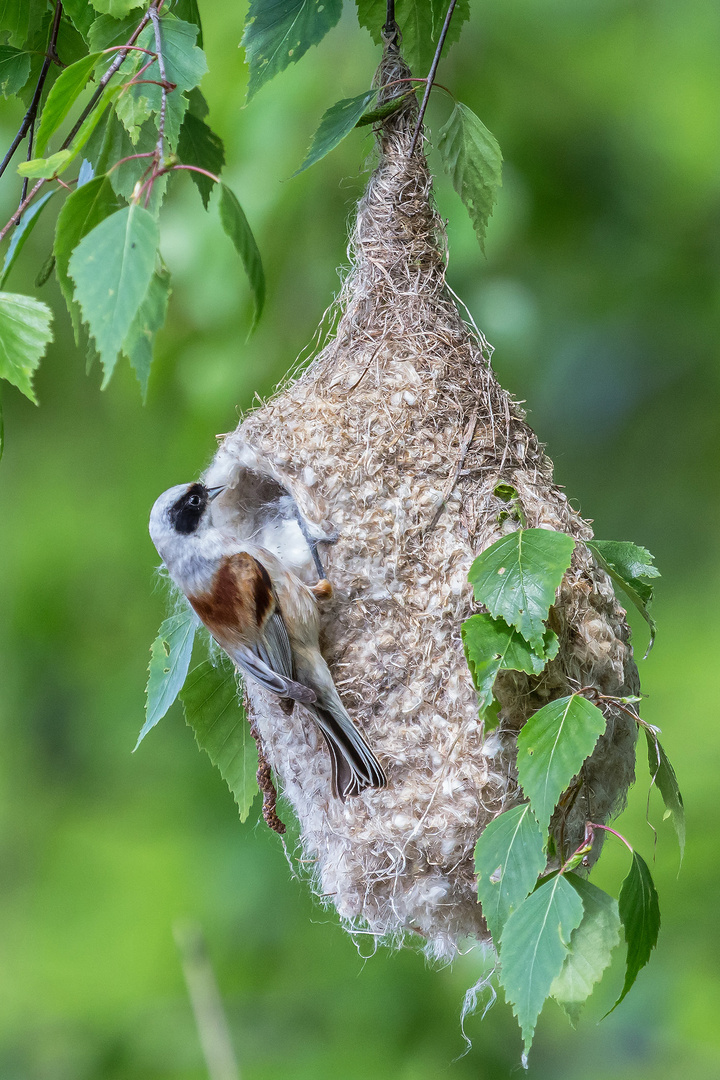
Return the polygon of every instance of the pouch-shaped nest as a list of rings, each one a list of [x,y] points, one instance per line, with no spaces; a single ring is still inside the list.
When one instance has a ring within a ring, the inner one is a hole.
[[[488,937],[474,888],[473,849],[479,834],[496,815],[519,799],[514,766],[517,732],[530,715],[548,701],[589,685],[612,697],[638,692],[638,680],[625,619],[607,576],[579,544],[554,606],[553,626],[560,638],[560,653],[539,678],[506,671],[494,687],[501,706],[499,729],[485,739],[460,634],[461,623],[477,609],[466,576],[475,555],[517,526],[495,491],[502,484],[514,487],[529,527],[548,527],[587,541],[592,531],[553,482],[552,465],[518,407],[494,379],[487,342],[464,322],[445,282],[445,230],[433,204],[431,177],[422,151],[408,156],[418,106],[411,100],[384,122],[378,134],[379,161],[360,203],[349,247],[351,267],[340,293],[337,333],[300,377],[247,417],[221,444],[207,480],[221,482],[247,455],[247,442],[269,459],[312,523],[332,522],[340,537],[323,554],[335,597],[322,606],[323,650],[346,708],[386,769],[388,786],[342,802],[331,795],[329,757],[313,720],[299,706],[288,716],[271,696],[250,682],[247,693],[269,762],[300,823],[302,848],[317,893],[331,901],[347,925],[399,941],[410,931],[420,935],[433,956],[451,956],[462,937]],[[586,820],[604,821],[622,802],[633,776],[636,729],[632,720],[608,703],[606,731],[582,771],[579,795],[553,822],[569,851],[581,841]],[[397,56],[387,55],[379,76],[383,85],[407,73]]]

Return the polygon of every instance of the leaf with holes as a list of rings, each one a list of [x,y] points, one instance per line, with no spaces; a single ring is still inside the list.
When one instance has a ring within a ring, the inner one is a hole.
[[[57,279],[70,313],[77,343],[80,321],[77,306],[74,300],[74,286],[68,271],[71,254],[83,238],[101,222],[119,209],[120,205],[107,176],[99,176],[82,185],[66,199],[58,217],[54,245]]]
[[[495,205],[498,190],[502,183],[502,153],[495,137],[468,107],[457,102],[449,119],[439,134],[438,147],[445,169],[468,211],[482,251],[484,252],[485,239],[488,222]]]
[[[248,102],[264,84],[304,55],[311,46],[317,45],[338,22],[342,11],[342,0],[251,0],[246,20],[242,42],[250,72],[247,94]]]
[[[133,203],[107,217],[82,239],[70,258],[69,272],[76,285],[75,295],[94,338],[104,369],[103,388],[107,385],[114,369],[118,354],[148,289],[154,269],[158,242],[158,227],[151,214]]]
[[[191,671],[180,694],[184,706],[186,722],[193,729],[197,743],[206,752],[225,780],[237,803],[241,821],[245,821],[258,790],[256,776],[258,766],[256,745],[250,731],[249,724],[238,699],[237,673],[224,662],[218,667],[206,661]]]
[[[255,309],[253,328],[257,325],[263,309],[265,297],[265,280],[261,257],[253,234],[243,210],[231,189],[220,183],[220,218],[225,231],[232,241],[242,261],[253,293]]]
[[[495,944],[499,944],[503,927],[507,920],[532,890],[546,863],[543,835],[528,805],[524,804],[503,812],[487,825],[479,837],[475,847],[475,867],[479,900],[482,906],[482,911]]]
[[[580,924],[583,916],[583,905],[579,895],[560,873],[547,880],[524,900],[508,919],[503,930],[500,945],[500,982],[520,1024],[526,1053],[530,1050],[538,1016],[556,978],[562,970],[567,955],[572,933]]]
[[[483,711],[492,700],[495,678],[500,670],[508,669],[540,675],[549,660],[557,655],[559,644],[557,636],[552,630],[545,630],[542,649],[539,653],[534,651],[520,634],[502,619],[496,619],[487,614],[476,614],[462,624],[461,631],[466,658],[478,693],[479,710]]]
[[[654,620],[648,610],[653,597],[654,585],[652,580],[662,575],[653,564],[654,558],[647,549],[629,542],[591,540],[586,544],[595,556],[600,566],[625,593],[646,621],[650,629],[650,640],[645,654],[646,658],[654,643],[657,628]]]
[[[648,746],[648,757],[652,783],[656,785],[661,795],[666,808],[666,815],[671,817],[678,838],[681,864],[684,854],[686,830],[684,804],[674,769],[654,731],[644,728]]]
[[[188,607],[167,619],[161,624],[158,634],[151,647],[151,655],[146,693],[146,720],[140,732],[135,748],[136,750],[146,735],[166,714],[178,695],[185,681],[190,663],[197,622],[192,610]]]
[[[41,121],[37,136],[35,151],[38,157],[43,157],[50,138],[60,126],[84,88],[97,62],[103,54],[96,52],[86,56],[64,69],[51,88],[42,112]]]
[[[26,0],[0,0],[0,31],[9,32],[9,41],[21,47],[28,37],[30,18],[30,3]]]
[[[532,715],[519,733],[517,757],[518,778],[541,828],[547,829],[553,812],[561,796],[593,750],[606,725],[606,720],[601,710],[578,693],[551,702]]]
[[[31,380],[48,344],[52,339],[51,323],[52,313],[47,305],[29,296],[0,292],[0,378],[5,379],[17,388],[36,405],[37,403]]]
[[[620,942],[620,929],[621,925],[617,901],[598,887],[572,873],[566,873],[565,877],[580,896],[583,907],[583,919],[573,932],[562,969],[551,985],[550,994],[561,1006],[573,1024],[577,1023],[582,1007],[611,961],[613,951]]]
[[[152,362],[155,336],[165,323],[170,293],[170,274],[166,271],[154,272],[146,295],[134,319],[122,348],[123,354],[127,356],[140,384],[144,403],[146,399],[149,375]]]
[[[29,53],[23,50],[16,49],[8,45],[0,45],[0,89],[4,97],[8,97],[17,93],[27,82],[30,74],[31,58]]]
[[[545,632],[544,624],[564,574],[569,567],[575,542],[571,536],[555,531],[535,528],[517,530],[496,541],[474,560],[467,578],[473,586],[475,599],[486,606],[493,616],[502,618],[517,629],[538,653],[542,652]]]
[[[614,1011],[630,990],[639,972],[648,961],[658,938],[660,926],[660,916],[658,896],[648,866],[639,854],[633,851],[631,868],[621,887],[619,898],[619,912],[627,945],[626,974],[622,992],[610,1011]]]
[[[402,34],[402,56],[415,75],[426,75],[430,68],[448,7],[447,0],[396,0],[395,17]],[[386,20],[387,0],[356,0],[359,24],[369,30],[373,40],[378,46],[382,44],[382,29]],[[450,46],[459,39],[463,25],[470,16],[470,0],[457,0],[444,46],[443,56],[447,55]]]
[[[293,175],[297,175],[320,160],[334,149],[355,127],[367,108],[376,98],[378,90],[374,89],[348,99],[340,100],[324,113],[305,160],[298,170]]]
[[[225,159],[223,142],[202,119],[201,119],[188,110],[183,121],[178,142],[178,155],[182,163],[199,167],[216,175],[220,173],[225,163]],[[205,209],[208,209],[209,199],[215,184],[211,178],[195,171],[190,171],[189,175],[199,190]]]

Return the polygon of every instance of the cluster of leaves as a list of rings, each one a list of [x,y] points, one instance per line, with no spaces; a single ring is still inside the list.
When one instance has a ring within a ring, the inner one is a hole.
[[[106,386],[121,354],[129,358],[145,395],[155,336],[165,321],[171,280],[160,254],[157,218],[169,179],[184,171],[193,178],[207,210],[212,189],[218,187],[221,222],[243,261],[250,282],[257,320],[263,306],[265,286],[259,251],[238,199],[218,176],[224,164],[223,143],[206,122],[208,107],[198,86],[207,69],[196,0],[154,0],[5,0],[0,9],[0,88],[5,96],[18,95],[29,107],[13,148],[28,138],[27,159],[16,170],[23,179],[22,203],[0,235],[13,230],[0,277],[2,289],[23,247],[48,203],[60,192],[67,196],[58,216],[52,254],[37,279],[39,288],[54,270],[71,315],[77,341],[84,323],[90,338],[88,366],[99,356]],[[35,401],[31,378],[52,336],[50,307],[36,298],[4,292],[0,294],[0,375]]]
[[[553,996],[573,1021],[608,965],[623,930],[627,948],[625,981],[616,1005],[625,997],[656,943],[660,922],[658,898],[647,863],[626,843],[632,857],[630,870],[621,887],[618,900],[572,872],[588,857],[597,829],[611,831],[602,823],[587,822],[585,840],[576,852],[560,851],[550,819],[573,803],[583,766],[606,727],[606,716],[596,702],[606,701],[628,713],[646,733],[652,782],[656,783],[677,831],[682,856],[685,831],[683,805],[676,777],[654,728],[640,720],[634,708],[640,698],[608,699],[588,688],[550,702],[531,716],[516,740],[518,783],[527,801],[500,814],[480,835],[475,852],[478,894],[488,926],[499,953],[500,981],[520,1023],[527,1055],[545,999]],[[467,620],[461,627],[465,651],[478,694],[480,712],[488,731],[498,722],[498,705],[493,696],[494,681],[502,670],[522,671],[537,677],[557,654],[560,640],[548,624],[556,594],[576,548],[573,538],[555,531],[520,527],[498,540],[475,559],[469,574],[476,600],[488,610]],[[597,560],[655,628],[647,609],[652,597],[652,581],[658,574],[647,551],[629,542],[594,541],[589,545]],[[505,501],[514,502],[517,493],[508,492]],[[548,874],[548,863],[561,865]]]
[[[0,89],[5,96],[20,96],[28,110],[0,174],[24,139],[28,140],[27,159],[16,169],[24,181],[21,205],[0,234],[0,240],[13,229],[1,274],[1,289],[44,208],[59,191],[68,194],[58,217],[53,251],[35,281],[39,289],[54,269],[69,309],[77,342],[84,324],[89,336],[88,370],[99,356],[105,388],[121,355],[128,358],[146,395],[155,337],[165,321],[170,293],[170,276],[159,253],[157,219],[169,178],[188,170],[207,210],[212,189],[218,185],[220,217],[244,264],[250,282],[257,323],[265,298],[265,281],[258,247],[237,197],[218,178],[224,164],[223,143],[206,122],[208,108],[198,86],[206,70],[197,0],[5,0],[0,8]],[[251,0],[243,40],[249,69],[248,100],[269,80],[318,44],[339,21],[343,0]],[[482,247],[501,179],[502,154],[494,137],[468,107],[458,102],[436,140],[443,163],[467,208]],[[32,377],[52,337],[50,308],[35,297],[0,292],[0,375],[35,402]],[[338,102],[325,112],[301,171],[328,154],[354,127],[379,122],[428,79],[419,78],[393,90],[393,100],[376,107],[381,87]],[[395,0],[404,56],[412,69],[425,76],[439,47],[447,6],[444,0]],[[387,10],[386,0],[356,0],[359,23],[380,43]],[[456,41],[469,14],[469,0],[458,0],[444,44]]]

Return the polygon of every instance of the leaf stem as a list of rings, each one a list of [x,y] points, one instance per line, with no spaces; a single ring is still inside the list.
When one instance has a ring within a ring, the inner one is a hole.
[[[625,844],[632,855],[634,852],[632,847],[625,837],[623,837],[620,833],[608,826],[602,824],[589,822],[587,826],[590,830],[599,829],[608,832],[614,835]]]
[[[25,210],[40,189],[47,181],[41,178],[26,198],[20,204],[18,208],[0,232],[0,243],[13,225],[17,223]]]
[[[449,5],[429,74],[427,78],[427,82],[408,156],[412,157],[417,145],[430,94],[451,20],[457,0],[450,0]]]
[[[0,177],[4,173],[15,152],[29,130],[33,128],[45,82],[51,65],[56,54],[56,46],[62,12],[62,5],[61,0],[56,0],[55,12],[47,52],[38,79],[32,100],[18,131],[0,166]],[[26,183],[22,187],[26,190]]]

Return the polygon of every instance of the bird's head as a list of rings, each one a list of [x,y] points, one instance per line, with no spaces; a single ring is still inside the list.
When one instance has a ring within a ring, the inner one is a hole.
[[[207,488],[201,481],[174,486],[166,491],[156,500],[151,512],[149,526],[150,535],[160,555],[167,564],[174,550],[183,545],[183,541],[191,537],[200,537],[211,528],[211,518],[210,509],[212,501],[223,489],[222,487]]]

